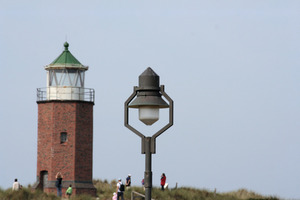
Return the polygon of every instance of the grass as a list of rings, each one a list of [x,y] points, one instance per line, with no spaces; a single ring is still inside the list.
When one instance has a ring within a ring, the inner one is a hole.
[[[170,189],[162,191],[158,188],[154,187],[152,190],[152,198],[156,200],[280,200],[275,197],[265,197],[254,192],[249,191],[245,189],[241,189],[237,191],[225,193],[216,193],[211,191],[198,189],[194,188],[181,187],[176,189]],[[61,200],[56,195],[43,193],[42,191],[32,191],[30,185],[27,187],[23,187],[23,189],[18,191],[13,191],[10,189],[4,190],[0,188],[0,200]],[[109,182],[106,180],[94,180],[94,184],[97,190],[97,197],[100,200],[111,200],[113,194],[116,190],[116,186],[117,182],[116,180]],[[135,191],[139,193],[144,194],[144,189],[141,187],[132,187],[124,192],[124,200],[131,200],[131,192]],[[96,198],[88,195],[78,195],[71,197],[71,200],[96,200]],[[135,200],[143,200],[143,198],[135,198]]]
[[[56,196],[52,194],[48,194],[44,193],[41,191],[31,191],[31,188],[29,187],[25,188],[21,188],[23,189],[18,191],[13,191],[10,189],[4,190],[0,189],[0,200],[57,200],[57,198]]]

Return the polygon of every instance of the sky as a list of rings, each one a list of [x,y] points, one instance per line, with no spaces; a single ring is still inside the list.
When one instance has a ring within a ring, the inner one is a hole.
[[[191,187],[226,192],[235,191],[242,188],[264,195],[271,195],[287,199],[300,199],[300,105],[300,58],[300,1],[294,0],[226,0],[149,1],[139,0],[111,0],[91,1],[65,0],[40,1],[0,0],[0,67],[1,71],[0,126],[0,187],[4,189],[11,187],[14,179],[18,178],[22,185],[33,184],[36,180],[37,154],[37,116],[36,89],[46,87],[46,72],[44,67],[57,58],[64,49],[63,45],[67,40],[71,53],[84,65],[88,65],[89,69],[86,73],[85,87],[95,89],[94,121],[93,178],[111,181],[120,177],[124,180],[128,173],[132,174],[133,185],[140,186],[145,169],[145,157],[141,152],[141,139],[124,126],[124,103],[138,84],[138,77],[147,67],[151,67],[160,77],[160,84],[165,86],[165,91],[174,100],[174,125],[157,138],[156,151],[152,156],[153,186],[158,187],[160,183],[160,174],[165,173],[170,187]],[[149,127],[139,123],[136,111],[130,111],[130,121],[145,135],[150,136],[168,121],[167,110],[162,110],[159,122]]]

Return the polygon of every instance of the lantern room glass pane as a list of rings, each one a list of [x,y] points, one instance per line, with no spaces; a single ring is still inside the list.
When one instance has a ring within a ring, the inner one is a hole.
[[[55,71],[54,70],[50,70],[49,73],[49,86],[56,86],[56,85]]]
[[[70,80],[69,76],[65,73],[63,73],[61,78],[60,85],[61,86],[71,86]]]
[[[64,73],[63,70],[54,70],[54,71],[56,78],[56,84],[57,86],[61,85],[61,83],[63,76]]]
[[[70,87],[71,86],[75,86],[77,81],[78,75],[78,70],[70,69],[68,71],[67,69],[69,80]]]
[[[79,71],[78,69],[78,74],[77,74],[75,86],[80,87],[84,87],[84,83],[83,79],[84,75],[84,71]]]

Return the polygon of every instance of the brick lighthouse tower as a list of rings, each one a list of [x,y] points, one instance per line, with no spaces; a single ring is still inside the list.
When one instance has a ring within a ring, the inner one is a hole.
[[[94,95],[94,89],[84,88],[85,72],[89,68],[81,64],[71,53],[68,49],[69,45],[66,41],[64,45],[64,51],[50,64],[45,67],[47,74],[47,88],[37,88],[38,120],[37,169],[37,181],[34,187],[48,193],[56,193],[56,189],[55,185],[56,179],[56,174],[59,172],[63,175],[62,188],[63,195],[68,187],[71,183],[73,190],[73,194],[87,194],[96,195],[96,190],[92,183],[93,159],[93,117]]]

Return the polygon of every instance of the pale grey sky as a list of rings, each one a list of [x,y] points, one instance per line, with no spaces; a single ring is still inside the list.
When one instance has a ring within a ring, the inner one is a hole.
[[[63,50],[63,44],[66,40],[70,43],[69,50],[82,64],[90,66],[86,76],[86,88],[95,88],[96,96],[94,111],[94,178],[113,180],[119,177],[124,178],[131,172],[134,185],[139,185],[144,173],[144,155],[140,154],[140,139],[124,126],[124,103],[138,83],[138,77],[149,65],[160,77],[160,82],[175,104],[175,118],[174,125],[157,139],[156,154],[152,156],[153,185],[158,186],[161,173],[166,173],[168,183],[173,188],[177,181],[179,186],[188,186],[226,192],[243,188],[265,195],[276,195],[283,198],[300,198],[300,105],[300,80],[300,1],[285,0],[279,1],[203,1],[199,0],[146,1],[142,0],[116,1],[15,1],[1,0],[0,5],[0,58],[2,94],[0,100],[0,126],[2,130],[0,136],[0,188],[10,188],[14,178],[18,178],[23,185],[35,183],[36,177],[37,134],[37,117],[36,88],[46,87],[46,73],[44,66],[50,64]],[[149,131],[142,126],[137,125],[144,132]],[[164,123],[164,114],[162,120],[157,126]],[[155,125],[149,132],[155,131]]]

